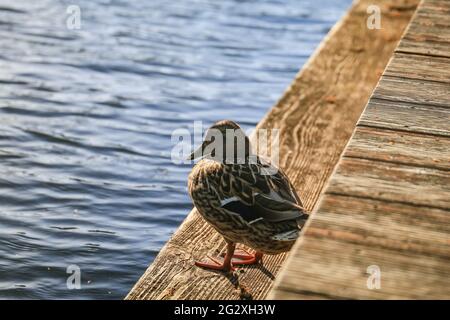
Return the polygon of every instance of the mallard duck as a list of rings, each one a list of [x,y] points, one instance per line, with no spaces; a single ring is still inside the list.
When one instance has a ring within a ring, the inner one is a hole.
[[[243,132],[239,125],[232,121],[226,120],[217,122],[208,129],[202,145],[190,155],[188,159],[202,159],[193,167],[188,180],[188,191],[196,208],[203,218],[223,236],[227,244],[227,249],[224,257],[208,257],[208,261],[195,261],[196,266],[210,269],[227,271],[234,270],[233,266],[258,263],[262,258],[263,254],[273,255],[288,251],[296,240],[308,216],[291,182],[283,171],[257,155],[252,153],[249,139]],[[253,249],[254,253],[242,250],[235,252],[237,242]]]

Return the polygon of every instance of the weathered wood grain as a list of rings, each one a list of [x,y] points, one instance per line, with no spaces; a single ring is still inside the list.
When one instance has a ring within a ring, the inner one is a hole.
[[[450,250],[448,246],[450,227],[450,218],[448,210],[441,209],[402,203],[388,202],[378,199],[374,199],[355,197],[347,195],[337,195],[332,197],[325,197],[323,204],[324,214],[317,217],[317,228],[322,229],[326,226],[333,231],[350,231],[356,235],[383,238],[388,241],[378,243],[380,247],[390,245],[389,241],[394,240],[397,242],[399,250],[403,247],[409,245],[414,242],[427,244],[434,249],[440,248],[442,252]],[[408,231],[406,232],[384,232],[384,226],[389,226],[390,230]],[[423,230],[431,234],[431,237],[423,237]],[[352,222],[350,226],[345,217],[351,217]],[[422,251],[426,254],[434,255],[433,251]],[[346,239],[352,241],[359,239],[355,237]],[[308,233],[309,229],[304,232]],[[395,249],[391,245],[390,248]]]
[[[375,90],[373,94],[373,98],[378,98],[387,99],[393,101],[406,102],[418,104],[424,104],[432,106],[437,106],[450,109],[450,86],[446,83],[435,82],[423,80],[410,79],[406,82],[404,78],[398,77],[385,76],[380,81],[380,85]]]
[[[292,251],[268,298],[289,299],[450,299],[450,100],[449,81],[450,59],[443,56],[450,51],[448,14],[450,7],[450,1],[434,0],[423,0],[399,46],[400,50],[394,55],[367,106],[348,145],[326,187],[321,200]],[[377,266],[381,272],[381,287],[377,289],[368,288],[368,266]],[[436,47],[429,45],[432,41],[440,44]]]
[[[429,56],[433,56],[450,57],[450,52],[448,48],[450,41],[450,2],[446,0],[442,0],[438,1],[425,1],[420,12],[417,12],[411,24],[409,25],[407,34],[406,34],[396,50],[398,52],[412,53],[421,54]]]
[[[308,248],[308,254],[292,253],[288,261],[290,266],[289,281],[284,281],[276,286],[277,290],[270,294],[268,298],[310,299],[320,297],[328,299],[441,299],[449,296],[448,259],[411,252],[400,251],[362,245],[339,241],[334,237],[322,237],[305,237],[302,242],[304,248]],[[367,284],[368,275],[367,268],[373,265],[379,266],[381,273],[381,289],[368,289]],[[344,247],[348,248],[345,255],[339,255],[335,252],[342,252]],[[286,297],[284,292],[289,293]],[[412,259],[415,263],[411,264]]]
[[[312,210],[317,202],[323,188],[341,154],[370,95],[395,48],[396,44],[414,11],[418,0],[408,0],[397,6],[397,1],[362,0],[355,2],[347,15],[337,24],[298,75],[279,101],[259,124],[257,128],[277,128],[281,130],[280,143],[280,163],[290,177],[308,210]],[[205,223],[194,210],[189,215],[152,264],[130,292],[126,299],[240,299],[247,298],[260,299],[265,297],[285,258],[285,254],[263,258],[263,265],[242,268],[240,273],[231,276],[200,269],[193,265],[193,259],[202,257],[208,253],[213,255],[224,248],[224,243],[220,236]],[[382,31],[366,29],[367,5],[379,4],[384,15]]]
[[[450,208],[450,172],[428,168],[355,158],[347,158],[345,153],[345,157],[341,161],[326,191],[327,193],[352,195],[358,197],[364,197],[394,202],[406,203],[431,207],[446,209]]]
[[[402,53],[395,53],[384,75],[420,80],[435,81],[450,84],[450,70],[448,67],[448,58],[437,57]]]
[[[297,299],[325,298],[332,299],[376,298],[381,299],[430,299],[448,296],[450,281],[448,276],[449,250],[450,215],[448,210],[396,203],[373,199],[357,198],[345,195],[325,196],[320,205],[320,214],[315,215],[314,221],[305,232],[301,245],[302,251],[293,251],[289,264],[290,269],[289,280],[280,283],[272,293],[276,298]],[[381,290],[369,290],[366,285],[368,277],[367,268],[371,265],[377,265],[381,271]]]
[[[358,127],[352,139],[347,148],[345,155],[347,157],[409,165],[413,165],[421,167],[450,171],[450,139],[439,137],[408,132],[400,132],[393,130],[380,130],[376,128],[364,127]]]
[[[377,99],[373,97],[370,101],[365,110],[358,123],[361,126],[368,126],[378,128],[383,128],[409,132],[415,132],[439,136],[450,136],[450,109],[438,108],[432,106],[392,101]]]

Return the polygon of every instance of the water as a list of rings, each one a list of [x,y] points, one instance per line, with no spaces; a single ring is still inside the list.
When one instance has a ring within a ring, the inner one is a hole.
[[[0,0],[0,298],[33,298],[120,299],[124,297],[192,207],[186,188],[186,179],[191,166],[174,165],[170,159],[172,131],[179,128],[191,128],[194,120],[203,120],[206,125],[224,118],[236,120],[246,128],[254,126],[279,97],[317,45],[350,4],[351,0],[334,1],[266,0],[100,1],[61,1],[55,0],[33,1]],[[66,27],[67,7],[70,3],[81,7],[81,30],[71,30]],[[77,265],[81,270],[81,290],[68,290],[66,283],[68,265]]]

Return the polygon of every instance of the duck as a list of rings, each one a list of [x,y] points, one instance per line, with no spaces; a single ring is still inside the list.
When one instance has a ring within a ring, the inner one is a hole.
[[[226,241],[226,250],[224,256],[215,257],[207,256],[205,260],[194,261],[196,266],[208,269],[230,272],[236,270],[235,266],[256,264],[262,261],[263,255],[274,255],[289,251],[296,240],[309,215],[289,178],[282,170],[263,157],[253,152],[249,139],[237,123],[230,120],[222,120],[215,123],[208,129],[201,145],[189,155],[188,160],[199,160],[194,166],[188,178],[188,192],[197,211]],[[252,250],[236,249],[236,244],[242,244]]]

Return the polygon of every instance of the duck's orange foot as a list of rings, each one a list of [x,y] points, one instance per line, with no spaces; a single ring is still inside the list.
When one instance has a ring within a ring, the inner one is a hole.
[[[256,252],[253,254],[247,255],[243,257],[237,257],[237,259],[231,259],[231,265],[235,266],[239,265],[243,265],[256,264],[260,262],[263,254],[260,252]]]
[[[211,262],[201,261],[195,261],[196,266],[208,269],[223,271],[227,272],[231,271],[235,271],[235,269],[230,262],[229,260],[227,264],[222,258],[215,258],[208,256],[207,255],[207,259]]]
[[[259,252],[251,253],[243,249],[239,249],[239,251],[234,253],[232,258],[231,263],[233,266],[240,265],[250,265],[258,263],[261,261],[263,254]]]

